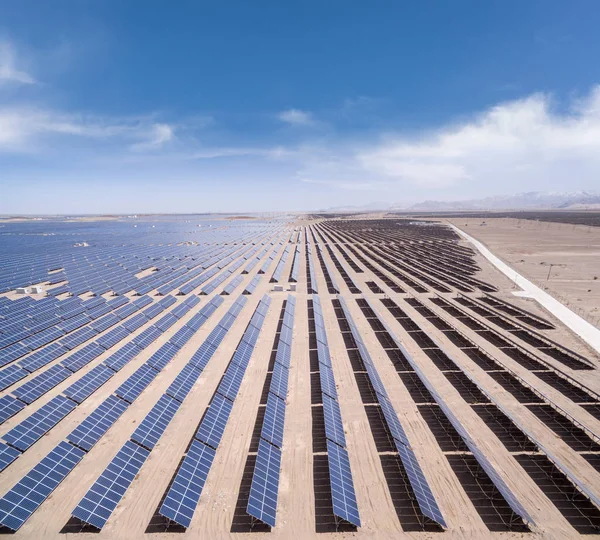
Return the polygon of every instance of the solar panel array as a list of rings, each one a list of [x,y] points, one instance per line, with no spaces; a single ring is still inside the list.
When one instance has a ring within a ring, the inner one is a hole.
[[[290,250],[290,245],[286,246],[280,259],[276,267],[270,280],[271,283],[280,281],[282,276],[284,267],[286,263]]]
[[[276,525],[276,517],[283,435],[291,353],[295,306],[295,298],[288,295],[274,363],[273,374],[270,385],[253,476],[246,510],[248,514],[272,527]]]
[[[421,381],[425,386],[450,422],[470,450],[477,461],[514,512],[519,516],[527,523],[533,523],[533,521],[525,509],[519,502],[515,495],[505,483],[492,464],[478,447],[459,420],[455,417],[451,410],[432,385],[410,354],[396,337],[385,321],[380,318],[372,302],[367,300],[370,307],[403,354],[406,359],[412,367]],[[405,454],[408,463],[413,456]],[[397,450],[401,450],[400,445]]]
[[[67,445],[81,451],[83,455],[90,450],[153,379],[159,372],[145,362],[135,373],[84,420],[67,437],[67,442],[62,442],[51,453]],[[27,444],[42,431],[46,432],[77,405],[76,401],[63,396],[58,396],[47,405],[39,409],[44,413],[38,416],[34,414],[11,431],[20,430],[12,435],[9,444],[19,444],[23,446]],[[161,412],[159,405],[149,413],[147,422],[139,425],[150,426],[145,442],[149,444],[154,438],[158,439],[158,432],[170,412],[179,407],[179,402],[166,394],[164,398],[178,404],[174,407],[172,403]],[[209,302],[185,325],[197,330],[210,316],[223,301],[222,297],[215,297]],[[80,398],[89,393],[89,387],[94,384],[94,377],[87,377],[96,371],[92,370],[77,383],[65,391]],[[27,501],[27,506],[16,510],[22,518],[21,525],[44,501],[51,490],[44,496]],[[0,509],[8,501],[18,498],[19,482],[0,501]],[[197,303],[197,297],[191,297],[180,304],[188,310]],[[89,500],[84,499],[89,506],[104,488],[95,486],[99,488],[90,494]],[[122,348],[131,351],[126,355],[137,354],[142,350],[130,343]],[[12,528],[11,523],[17,523],[13,520],[5,522],[0,519],[0,524]],[[30,475],[35,475],[35,468],[20,481],[27,482]],[[99,505],[97,509],[99,515],[104,515],[107,510]],[[116,492],[107,490],[106,495],[113,497]],[[123,474],[127,475],[131,469],[131,463]],[[179,310],[179,315],[184,316],[184,310]],[[96,523],[102,517],[95,516]],[[134,437],[142,438],[138,432]],[[64,472],[63,478],[68,474],[69,470]],[[54,407],[45,409],[52,403]],[[154,417],[158,417],[153,424]]]
[[[294,254],[292,265],[290,272],[289,281],[296,283],[298,280],[300,265],[300,248],[296,246]]]
[[[185,527],[189,527],[205,483],[230,414],[232,405],[236,397],[271,301],[266,294],[259,303],[242,337],[196,433],[189,450],[179,468],[159,510],[159,514]],[[208,346],[203,354],[213,354],[216,349]]]
[[[423,514],[440,525],[446,528],[446,523],[429,485],[412,449],[407,436],[395,411],[375,366],[350,313],[347,304],[341,296],[338,298],[351,331],[371,383],[373,387],[387,426],[392,436],[420,509]]]
[[[99,529],[103,527],[139,470],[177,412],[186,394],[180,388],[176,397],[172,397],[168,392],[162,395],[112,461],[73,511],[73,516]],[[168,351],[160,356],[161,360],[158,365],[154,355],[135,372],[141,374],[137,377],[130,377],[131,383],[123,389],[124,384],[115,393],[125,401],[132,403],[165,365],[174,357],[178,350],[172,343],[168,342],[157,351]],[[191,333],[186,334],[188,341],[224,300],[219,295],[207,303],[188,324],[192,323]],[[190,297],[188,304],[193,304],[196,297]],[[181,340],[180,347],[185,343]],[[82,439],[83,434],[77,436]],[[192,390],[190,384],[188,391]]]
[[[325,419],[325,428],[328,452],[327,453],[334,515],[347,522],[359,527],[361,524],[348,454],[345,444],[341,412],[337,398],[337,391],[330,356],[321,303],[317,295],[312,295],[320,376]]]

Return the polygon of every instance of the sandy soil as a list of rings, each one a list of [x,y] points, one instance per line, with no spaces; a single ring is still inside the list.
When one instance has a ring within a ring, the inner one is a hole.
[[[494,253],[521,273],[561,301],[596,326],[600,326],[600,228],[558,223],[511,219],[467,219],[461,218],[447,220],[482,242]]]

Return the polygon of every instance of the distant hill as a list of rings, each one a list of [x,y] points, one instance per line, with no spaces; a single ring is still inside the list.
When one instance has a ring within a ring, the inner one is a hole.
[[[458,201],[442,201],[428,200],[408,206],[399,204],[379,203],[370,203],[365,205],[330,208],[324,211],[333,212],[368,212],[377,210],[396,211],[400,210],[409,211],[442,211],[487,210],[543,209],[597,209],[600,205],[600,192],[592,191],[577,191],[573,192],[528,192],[512,195],[494,196],[483,198]]]

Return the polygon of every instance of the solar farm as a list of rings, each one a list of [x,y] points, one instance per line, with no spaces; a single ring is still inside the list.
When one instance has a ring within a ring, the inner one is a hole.
[[[446,538],[600,538],[600,358],[596,351],[536,302],[513,294],[515,285],[452,228],[436,218],[301,215],[231,219],[196,216],[153,216],[96,221],[48,220],[3,223],[0,234],[0,532],[19,538],[170,538]]]

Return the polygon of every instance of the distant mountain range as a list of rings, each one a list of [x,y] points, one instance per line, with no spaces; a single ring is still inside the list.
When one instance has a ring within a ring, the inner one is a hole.
[[[386,211],[397,211],[401,210],[412,212],[430,211],[437,212],[473,210],[505,210],[528,209],[600,209],[600,192],[592,191],[577,191],[573,192],[529,192],[512,195],[486,197],[486,198],[457,201],[437,201],[429,200],[408,206],[396,204],[377,202],[359,206],[350,206],[330,208],[324,211],[331,212],[370,212],[379,210]]]

